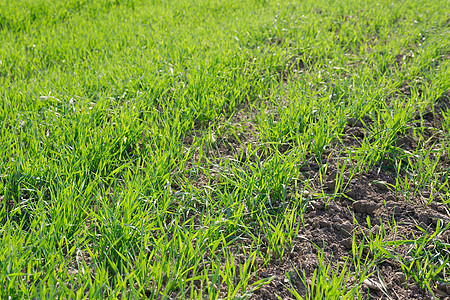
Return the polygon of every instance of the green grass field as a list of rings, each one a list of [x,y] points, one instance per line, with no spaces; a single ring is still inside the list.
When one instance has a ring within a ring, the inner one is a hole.
[[[0,0],[0,299],[400,299],[430,299],[450,296],[450,183],[450,1],[416,0],[394,1],[331,0],[301,1],[244,0],[240,1],[188,0]]]

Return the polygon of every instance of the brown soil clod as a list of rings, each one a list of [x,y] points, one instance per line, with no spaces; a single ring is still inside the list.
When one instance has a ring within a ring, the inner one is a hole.
[[[342,242],[341,242],[345,249],[349,250],[352,249],[353,243],[353,242],[352,238],[345,238],[347,239],[343,239]]]
[[[377,204],[371,201],[363,200],[359,200],[354,202],[353,201],[352,208],[356,213],[371,214],[377,209]]]
[[[400,285],[404,285],[406,282],[406,275],[402,272],[396,272],[394,275],[394,280]]]
[[[346,221],[339,225],[338,226],[342,234],[343,233],[345,235],[350,235],[352,234],[353,226],[349,221]]]
[[[392,201],[388,201],[386,204],[386,208],[388,212],[392,213],[397,214],[401,213],[403,210],[396,202]]]
[[[449,283],[441,282],[437,282],[436,285],[437,289],[438,289],[443,292],[449,295],[450,295],[450,285]]]

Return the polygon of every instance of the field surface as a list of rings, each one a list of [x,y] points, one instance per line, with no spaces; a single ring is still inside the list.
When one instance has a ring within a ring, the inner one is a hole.
[[[361,1],[183,0],[0,0],[0,299],[440,299],[450,299],[450,183],[450,0]]]

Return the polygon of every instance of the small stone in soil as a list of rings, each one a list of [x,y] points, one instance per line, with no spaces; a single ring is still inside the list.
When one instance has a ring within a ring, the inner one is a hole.
[[[363,282],[364,285],[370,289],[379,291],[380,289],[381,291],[380,284],[378,282],[372,279],[366,278]]]
[[[378,225],[374,225],[371,229],[371,233],[374,235],[378,234],[380,229],[380,226]]]

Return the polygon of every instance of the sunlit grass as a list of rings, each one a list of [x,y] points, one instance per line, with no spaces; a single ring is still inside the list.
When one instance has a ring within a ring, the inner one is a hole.
[[[388,187],[407,201],[420,193],[429,193],[429,201],[449,202],[448,170],[442,162],[448,154],[449,118],[448,107],[450,82],[448,13],[448,1],[379,1],[375,3],[353,0],[340,2],[322,1],[153,1],[130,0],[16,1],[0,0],[0,299],[44,298],[178,298],[243,299],[272,278],[258,278],[258,271],[276,263],[292,249],[308,203],[319,197],[328,201],[345,197],[349,180],[372,169],[387,165],[396,177],[396,184]],[[397,257],[388,249],[394,243],[411,244],[411,262],[402,262],[402,269],[427,290],[438,282],[448,280],[448,245],[435,238],[449,226],[441,226],[433,233],[426,233],[417,241],[381,241],[369,236],[366,246],[380,251],[369,264],[371,268],[378,260]],[[349,266],[364,255],[354,249],[353,258],[339,270],[323,258],[308,289],[312,300],[332,286],[331,295],[358,295],[358,285],[348,289],[348,276],[360,276],[360,282],[375,269]],[[312,185],[315,179],[324,184],[331,152],[340,158],[331,192]],[[358,146],[345,144],[345,125],[359,120],[366,131]],[[411,151],[401,148],[400,139],[408,134],[418,145]],[[303,175],[301,167],[313,161],[319,166],[315,175]],[[436,111],[432,122],[425,114]]]

